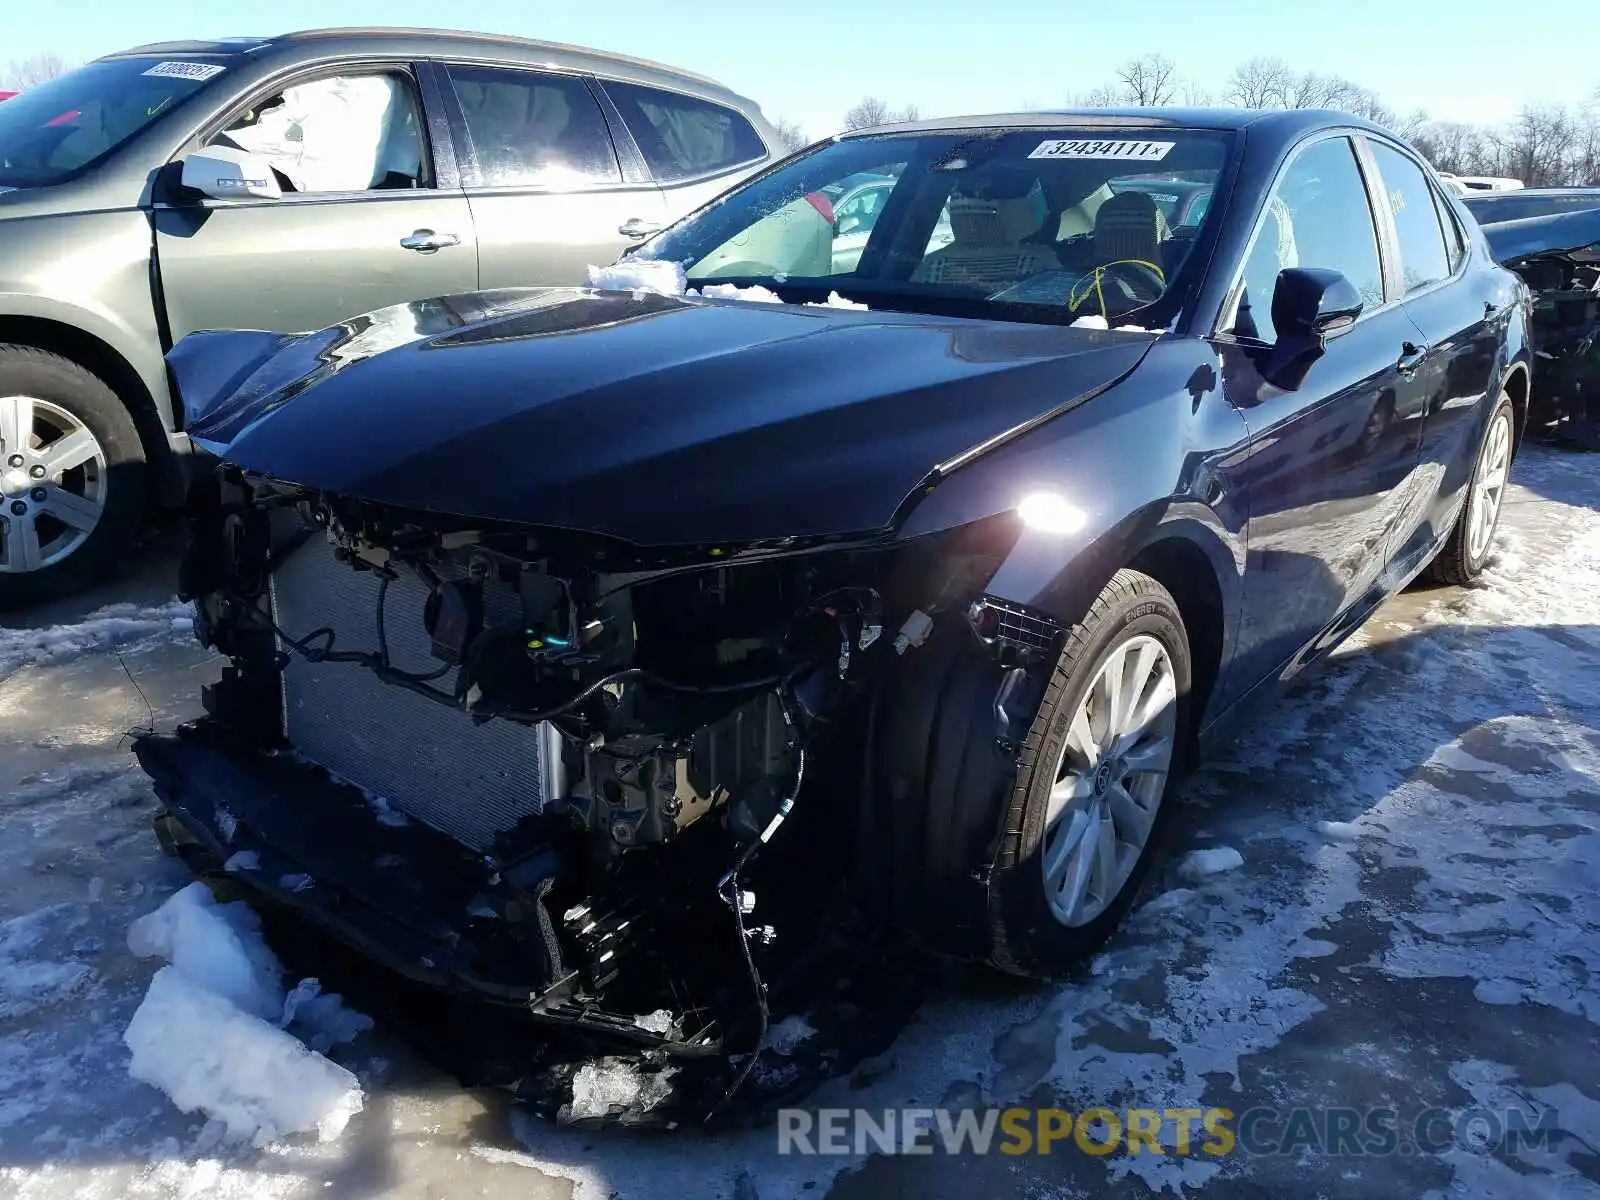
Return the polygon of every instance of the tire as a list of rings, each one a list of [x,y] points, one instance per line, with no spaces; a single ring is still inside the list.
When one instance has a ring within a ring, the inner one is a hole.
[[[1154,860],[1183,763],[1192,670],[1188,637],[1177,605],[1158,581],[1126,568],[1115,575],[1082,622],[1071,629],[1020,751],[1005,751],[996,744],[995,701],[1001,673],[955,631],[915,653],[928,655],[880,692],[871,724],[855,875],[858,900],[945,953],[983,960],[1010,973],[1039,978],[1058,976],[1102,944],[1125,916]],[[1065,815],[1050,823],[1051,798],[1075,718],[1110,663],[1129,664],[1153,653],[1170,686],[1170,699],[1158,707],[1169,750],[1163,773],[1139,776],[1143,841],[1129,840],[1114,868],[1072,916],[1059,912],[1062,889],[1047,890],[1045,854],[1071,844],[1075,830],[1101,827],[1114,794],[1106,767],[1068,772],[1078,785]]]
[[[1489,421],[1475,460],[1466,496],[1445,545],[1425,569],[1425,576],[1436,583],[1459,586],[1472,584],[1481,576],[1489,561],[1516,443],[1513,405],[1509,397],[1503,391]],[[1498,484],[1491,484],[1488,477],[1498,477]],[[1485,519],[1485,505],[1493,505]]]
[[[130,411],[101,378],[67,358],[29,346],[0,345],[0,442],[0,529],[0,611],[72,594],[107,576],[122,558],[143,519],[150,494],[145,451]]]

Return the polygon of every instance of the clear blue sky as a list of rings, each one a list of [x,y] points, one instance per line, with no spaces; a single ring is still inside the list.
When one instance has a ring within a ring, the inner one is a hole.
[[[1379,91],[1393,107],[1463,120],[1499,121],[1530,100],[1581,101],[1600,87],[1600,61],[1593,55],[1594,0],[1545,0],[1517,5],[1498,0],[1344,0],[1332,5],[1297,4],[1289,0],[1122,0],[843,0],[581,0],[443,4],[418,0],[283,0],[227,5],[196,0],[3,0],[0,9],[0,61],[53,51],[74,62],[144,41],[182,37],[259,35],[327,24],[443,25],[568,41],[656,58],[712,75],[818,136],[834,129],[843,110],[869,92],[897,105],[915,102],[927,115],[1060,105],[1109,79],[1118,63],[1145,53],[1163,53],[1200,84],[1218,88],[1235,62],[1258,55],[1280,56],[1296,67],[1345,76]]]

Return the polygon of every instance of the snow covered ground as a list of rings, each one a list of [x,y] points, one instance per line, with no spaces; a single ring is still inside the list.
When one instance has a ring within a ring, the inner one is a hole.
[[[773,1130],[721,1137],[578,1134],[526,1120],[497,1095],[461,1091],[378,1029],[318,1043],[362,1089],[362,1106],[328,1142],[309,1132],[256,1147],[135,1078],[126,1033],[147,993],[167,1007],[128,1041],[211,1047],[235,1013],[273,1049],[276,1024],[244,957],[218,986],[244,1001],[227,1012],[152,978],[175,953],[158,920],[129,942],[129,927],[185,888],[184,871],[159,854],[148,825],[153,802],[126,749],[126,730],[183,719],[212,670],[157,572],[109,597],[124,606],[93,616],[56,610],[29,628],[0,628],[0,1194],[20,1200],[450,1196],[787,1198],[1134,1196],[1158,1187],[1209,1196],[1600,1197],[1600,567],[1600,460],[1532,451],[1518,464],[1497,567],[1485,589],[1414,591],[1391,603],[1354,642],[1191,783],[1169,865],[1119,938],[1070,984],[1049,989],[978,980],[928,1006],[885,1058],[813,1098],[810,1108],[1035,1104],[1062,1108],[1328,1106],[1554,1111],[1560,1133],[1543,1149],[1513,1154],[1460,1140],[1437,1153],[1385,1157],[1089,1156],[1059,1146],[1051,1156],[779,1157]]]

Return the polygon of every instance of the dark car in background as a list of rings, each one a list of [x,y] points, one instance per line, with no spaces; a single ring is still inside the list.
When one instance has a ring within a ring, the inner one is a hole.
[[[1113,933],[1150,869],[1179,778],[1200,752],[1329,653],[1420,572],[1460,584],[1485,570],[1528,400],[1525,287],[1491,259],[1480,230],[1409,147],[1378,126],[1338,113],[1137,110],[937,121],[839,136],[764,172],[617,263],[601,288],[490,292],[356,318],[303,337],[208,332],[180,341],[169,359],[189,430],[225,464],[195,496],[183,581],[202,641],[230,659],[195,723],[135,742],[163,804],[163,838],[203,874],[248,851],[262,867],[232,880],[416,982],[515,1012],[547,1040],[548,1058],[509,1064],[509,1074],[559,1107],[577,1061],[631,1057],[649,1077],[613,1110],[631,1120],[701,1118],[741,1084],[782,1093],[802,1068],[762,1052],[768,1022],[798,1013],[819,1031],[806,1060],[819,1073],[847,1066],[865,1019],[816,948],[858,919],[908,944],[1038,977],[1061,973]],[[836,271],[814,197],[892,179],[855,265]],[[1107,186],[1134,176],[1197,185],[1216,197],[1197,224],[1171,224],[1149,188]],[[1092,228],[1062,237],[1061,217],[1094,200]]]
[[[68,591],[101,574],[126,552],[149,501],[182,499],[190,444],[171,399],[162,355],[188,332],[217,326],[300,332],[393,303],[489,287],[583,283],[588,264],[605,262],[782,154],[758,106],[707,78],[625,56],[525,39],[421,30],[346,29],[144,46],[102,58],[7,100],[0,108],[0,522],[0,609]]]
[[[1529,433],[1582,449],[1600,450],[1600,188],[1552,188],[1507,192],[1466,198],[1464,204],[1482,225],[1491,251],[1503,264],[1517,272],[1531,288],[1533,349],[1538,362],[1530,408]]]

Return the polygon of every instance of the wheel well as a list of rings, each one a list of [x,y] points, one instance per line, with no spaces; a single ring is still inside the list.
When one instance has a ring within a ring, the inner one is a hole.
[[[53,353],[73,361],[94,374],[107,384],[128,409],[133,418],[149,461],[159,469],[167,457],[169,448],[164,427],[151,394],[131,364],[109,345],[98,338],[70,325],[43,318],[17,316],[0,318],[0,343],[23,344]]]
[[[1520,443],[1528,412],[1529,394],[1529,375],[1526,367],[1519,363],[1513,365],[1504,380],[1503,389],[1512,401],[1514,412],[1514,426],[1517,443]]]
[[[1220,670],[1224,641],[1224,616],[1221,590],[1214,570],[1204,551],[1189,541],[1171,537],[1142,549],[1127,566],[1152,577],[1169,591],[1179,608],[1190,643],[1193,677],[1191,695],[1189,736],[1192,750]]]

